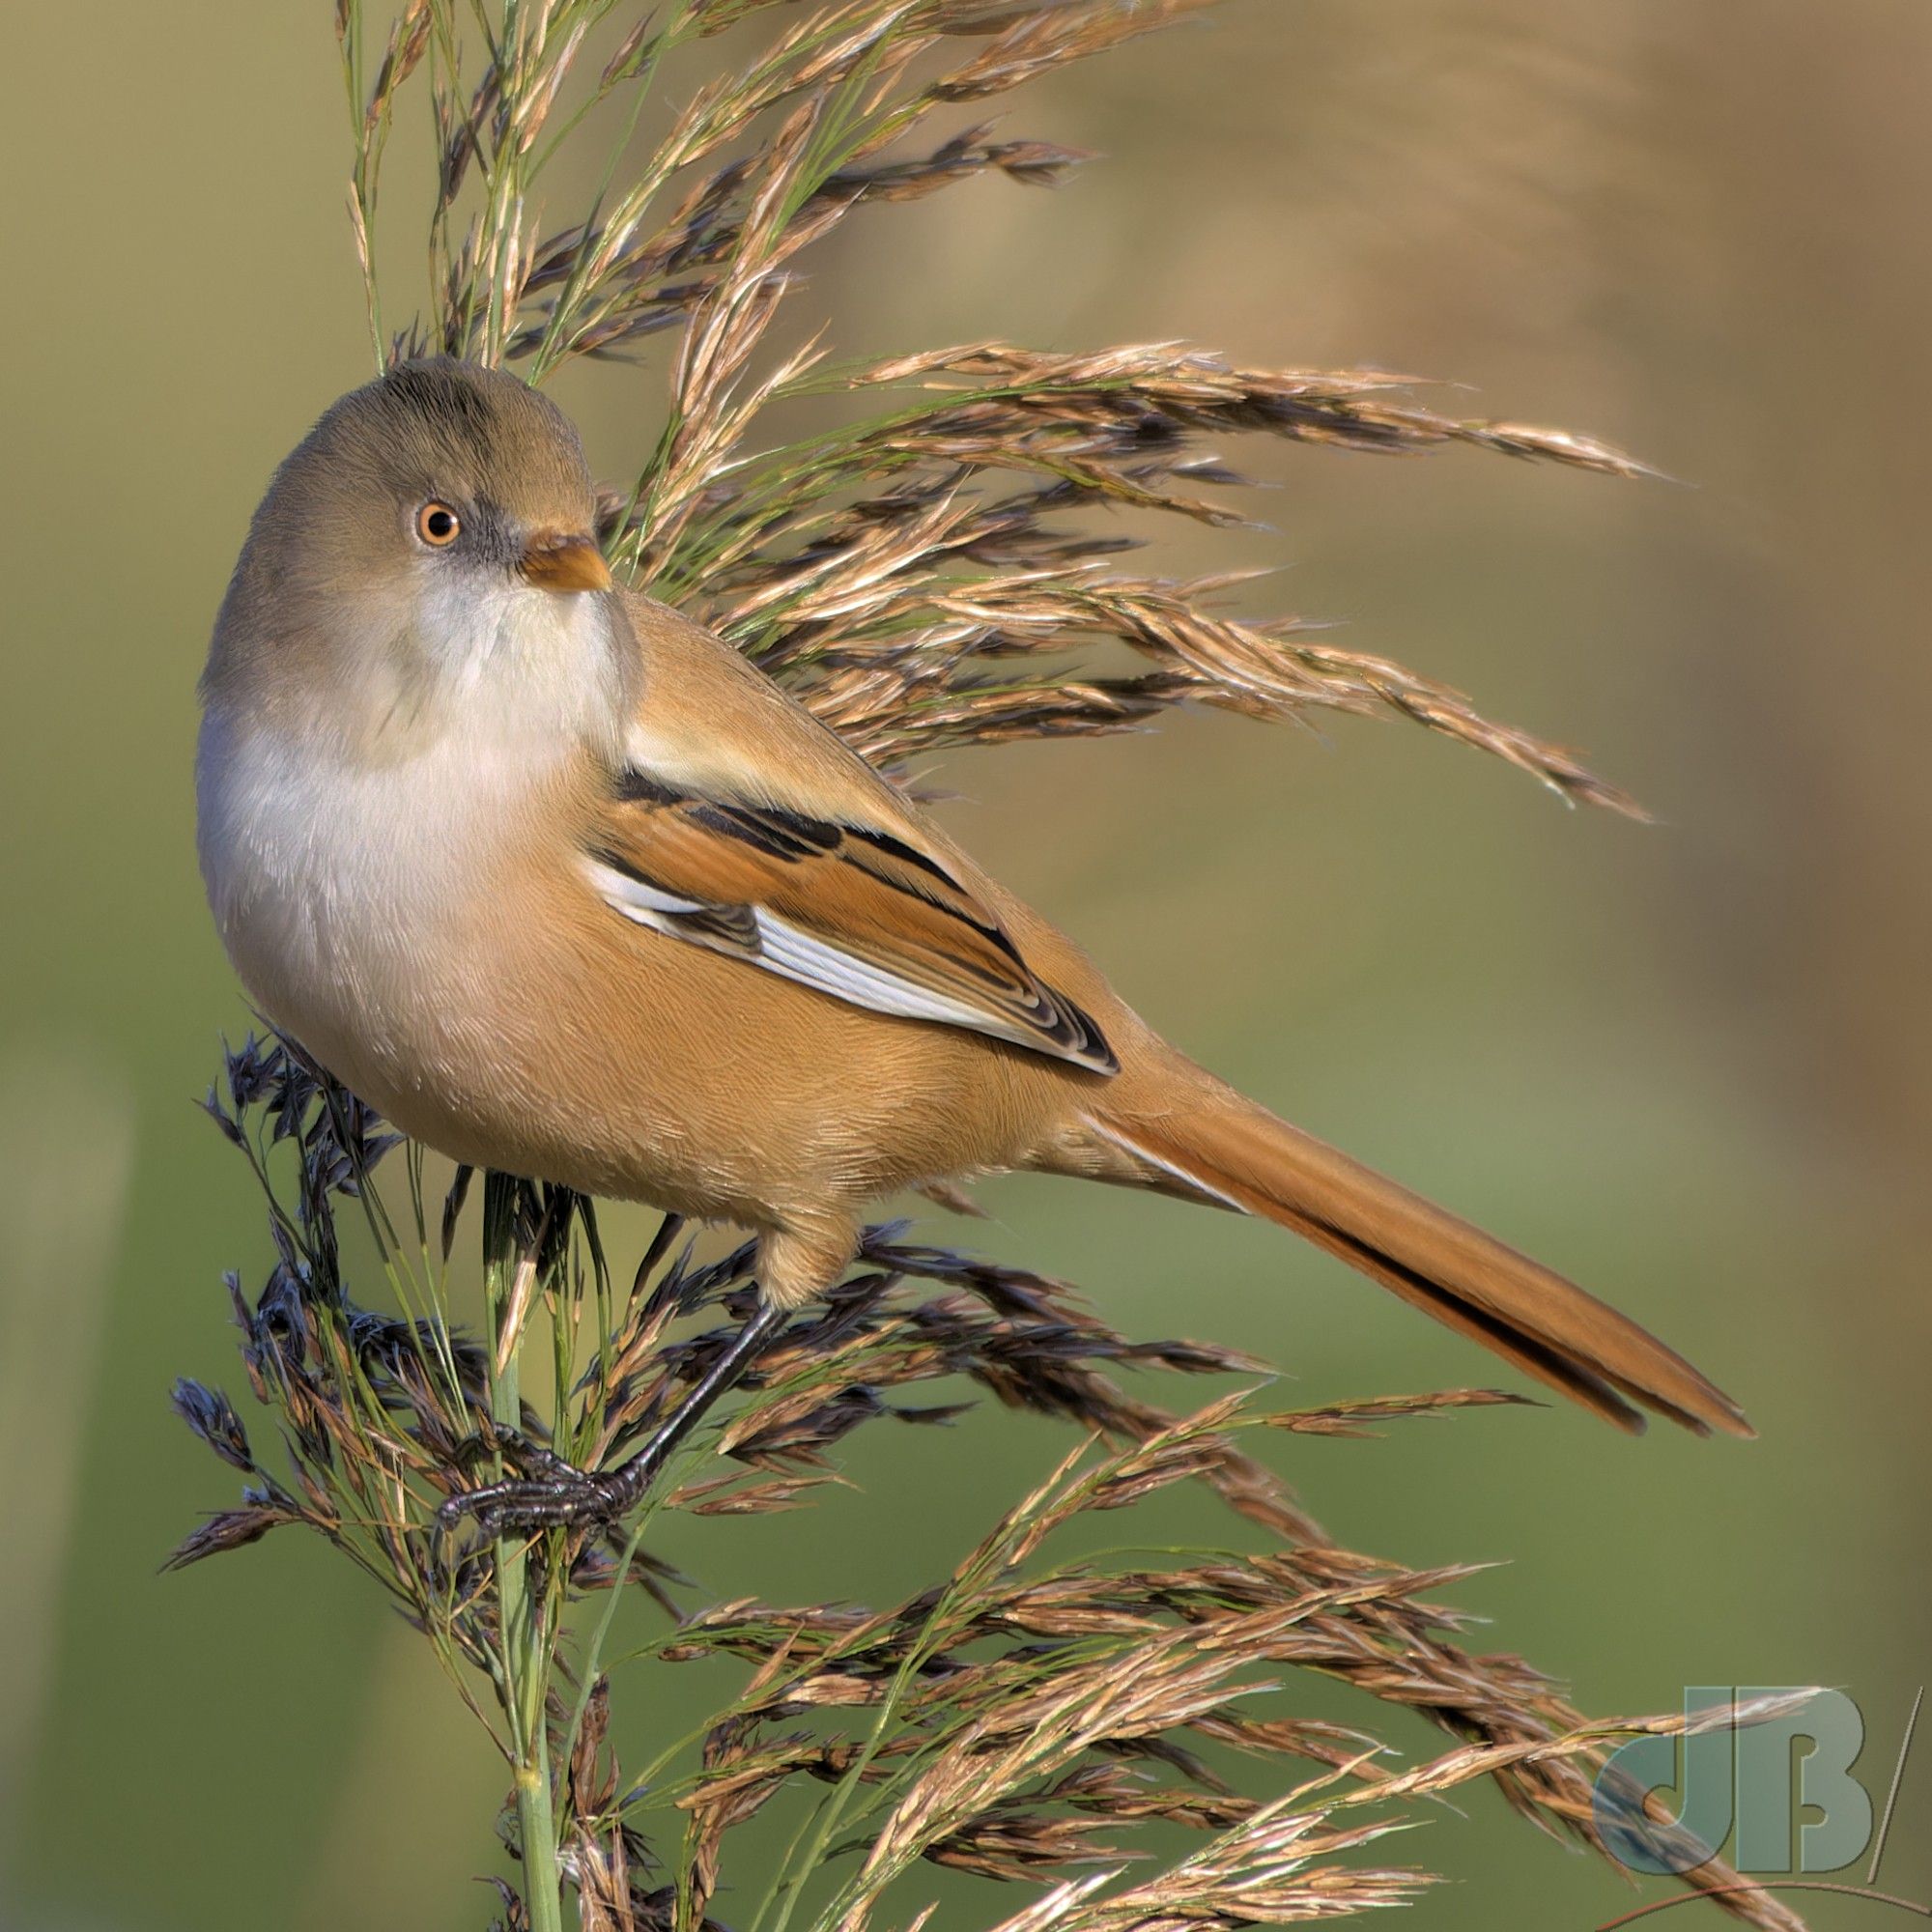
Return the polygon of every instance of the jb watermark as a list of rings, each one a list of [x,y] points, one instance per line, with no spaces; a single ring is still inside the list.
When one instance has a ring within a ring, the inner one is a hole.
[[[1850,1696],[1833,1690],[1698,1686],[1686,1690],[1684,1734],[1637,1738],[1616,1748],[1595,1779],[1593,1807],[1596,1826],[1612,1855],[1635,1873],[1683,1875],[1706,1863],[1727,1846],[1736,1869],[1767,1889],[1852,1890],[1926,1915],[1929,1907],[1878,1890],[1886,1841],[1897,1814],[1924,1690],[1912,1705],[1895,1762],[1875,1770],[1860,1764],[1867,1744],[1864,1714]]]

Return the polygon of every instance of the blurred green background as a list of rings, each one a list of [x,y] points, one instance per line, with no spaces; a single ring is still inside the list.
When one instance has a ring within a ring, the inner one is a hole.
[[[1926,1656],[1931,1065],[1927,608],[1932,13],[1892,0],[1234,0],[1217,14],[1018,96],[1005,125],[1106,154],[1055,196],[992,184],[850,222],[800,302],[848,354],[998,335],[1048,349],[1185,335],[1260,365],[1378,364],[1471,384],[1444,407],[1575,427],[1621,442],[1687,485],[1628,486],[1457,452],[1409,463],[1241,446],[1274,533],[1177,544],[1170,565],[1293,564],[1251,592],[1461,685],[1506,718],[1579,742],[1660,814],[1654,828],[1565,811],[1512,772],[1392,724],[1295,732],[1204,717],[1139,738],[954,759],[950,822],[987,863],[1088,943],[1145,1014],[1256,1094],[1612,1294],[1734,1390],[1763,1431],[1756,1445],[1622,1438],[1571,1410],[1478,1412],[1356,1443],[1284,1448],[1308,1503],[1345,1542],[1414,1562],[1504,1560],[1452,1594],[1601,1713],[1672,1708],[1686,1683],[1842,1685],[1867,1713],[1865,1781],[1883,1792]],[[72,0],[9,9],[0,517],[6,574],[6,949],[0,958],[0,1923],[42,1928],[475,1927],[502,1775],[418,1642],[343,1562],[298,1537],[165,1578],[158,1559],[234,1483],[166,1412],[176,1373],[239,1385],[218,1273],[267,1259],[246,1177],[192,1105],[243,1009],[204,914],[191,845],[192,685],[226,572],[267,473],[323,404],[368,373],[342,189],[347,139],[327,6]],[[1487,1360],[1266,1228],[1062,1183],[992,1186],[993,1224],[937,1232],[1089,1284],[1122,1326],[1246,1344],[1286,1365],[1296,1402],[1489,1379]],[[982,1414],[952,1432],[867,1433],[847,1461],[859,1494],[781,1523],[684,1523],[666,1549],[712,1589],[881,1599],[935,1574],[1064,1446],[1051,1431]],[[1524,1830],[1486,1786],[1391,1850],[1451,1875],[1414,1913],[1432,1927],[1595,1924],[1638,1901],[1609,1871]],[[561,393],[613,470],[657,420],[664,352],[570,378]],[[1932,1759],[1907,1768],[1883,1880],[1932,1898]],[[951,1889],[952,1923],[982,1921],[1007,1900]],[[1821,1927],[1885,1917],[1877,1904],[1818,1900]]]

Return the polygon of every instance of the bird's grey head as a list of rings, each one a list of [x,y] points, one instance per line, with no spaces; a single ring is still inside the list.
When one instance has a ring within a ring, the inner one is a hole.
[[[410,361],[334,403],[281,467],[257,511],[215,632],[205,686],[212,701],[241,685],[256,709],[313,701],[322,690],[344,718],[408,719],[465,689],[495,679],[582,679],[622,626],[596,537],[593,486],[577,431],[559,409],[513,376],[444,356]]]

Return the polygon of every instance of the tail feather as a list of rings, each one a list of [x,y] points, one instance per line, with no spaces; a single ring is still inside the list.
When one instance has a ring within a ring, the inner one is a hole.
[[[1747,1437],[1754,1433],[1738,1406],[1689,1363],[1634,1322],[1554,1272],[1186,1065],[1200,1104],[1175,1108],[1177,1082],[1163,1082],[1160,1106],[1130,1111],[1131,1092],[1113,1091],[1089,1122],[1094,1133],[1140,1163],[1144,1180],[1204,1195],[1281,1224],[1336,1256],[1408,1302],[1625,1430],[1641,1432],[1645,1407],[1701,1435],[1716,1430]]]

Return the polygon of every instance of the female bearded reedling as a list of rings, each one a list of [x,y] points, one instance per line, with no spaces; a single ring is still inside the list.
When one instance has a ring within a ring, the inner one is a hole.
[[[592,489],[576,432],[555,407],[509,375],[438,358],[408,364],[336,403],[282,467],[256,515],[217,623],[204,681],[198,781],[201,862],[215,918],[238,974],[273,1021],[397,1125],[456,1160],[754,1229],[766,1312],[655,1441],[619,1473],[497,1486],[464,1500],[499,1520],[567,1521],[614,1513],[640,1495],[672,1440],[762,1343],[776,1317],[838,1281],[868,1203],[909,1185],[1019,1168],[1147,1187],[1271,1218],[1622,1427],[1641,1427],[1640,1404],[1694,1430],[1750,1434],[1739,1407],[1679,1355],[1566,1280],[1269,1114],[1179,1055],[1123,1005],[1075,946],[994,882],[857,755],[734,650],[667,608],[613,584],[593,537]]]

